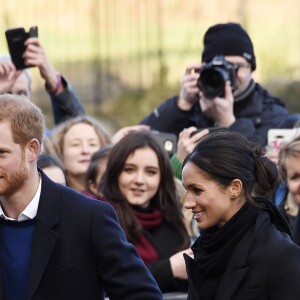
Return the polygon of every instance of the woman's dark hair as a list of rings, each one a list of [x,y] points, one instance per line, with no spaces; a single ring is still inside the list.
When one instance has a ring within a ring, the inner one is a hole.
[[[87,192],[94,193],[90,190],[89,186],[89,182],[95,184],[95,186],[97,186],[96,179],[97,181],[98,171],[98,167],[104,159],[108,158],[110,153],[113,146],[112,144],[107,144],[103,146],[91,156],[91,157],[88,169],[86,173],[86,177],[85,188]]]
[[[134,242],[143,234],[143,228],[135,216],[131,206],[125,197],[121,192],[118,183],[119,177],[123,169],[127,159],[135,150],[143,148],[151,148],[156,154],[158,158],[161,175],[161,179],[157,193],[151,200],[151,207],[159,209],[163,214],[164,218],[175,228],[183,240],[182,249],[186,248],[189,244],[189,237],[183,219],[183,215],[181,210],[180,201],[176,191],[174,176],[167,152],[156,138],[151,132],[134,132],[129,134],[117,143],[111,151],[105,174],[100,184],[100,188],[106,200],[111,201],[115,208],[121,224],[126,234],[129,241]]]
[[[39,155],[37,162],[37,166],[42,169],[53,166],[56,166],[60,168],[64,173],[64,169],[62,165],[58,159],[50,154],[44,152]]]
[[[227,187],[233,179],[239,179],[242,183],[245,196],[247,200],[253,203],[252,196],[260,196],[268,198],[272,201],[279,178],[279,173],[275,163],[268,159],[264,154],[263,148],[256,144],[249,141],[246,137],[239,133],[227,131],[220,131],[208,135],[199,141],[192,152],[184,159],[183,168],[186,163],[191,162],[197,166],[203,173],[206,177],[215,181],[223,187]]]

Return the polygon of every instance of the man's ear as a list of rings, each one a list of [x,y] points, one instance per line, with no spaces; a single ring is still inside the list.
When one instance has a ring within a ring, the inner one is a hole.
[[[39,155],[41,150],[41,146],[39,141],[37,139],[33,138],[27,143],[25,151],[26,153],[26,155],[29,161],[37,160],[37,159]]]
[[[234,179],[231,181],[230,188],[230,194],[232,198],[236,198],[242,193],[243,185],[243,184],[240,179]]]

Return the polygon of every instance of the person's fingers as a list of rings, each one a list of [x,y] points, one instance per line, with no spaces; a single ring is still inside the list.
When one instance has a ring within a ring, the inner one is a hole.
[[[224,98],[226,99],[230,99],[233,98],[232,89],[231,84],[229,80],[227,80],[225,84],[225,94]]]
[[[206,129],[201,130],[193,135],[191,138],[191,141],[195,144],[201,139],[207,135],[209,134],[209,130],[208,128],[204,128]]]
[[[201,65],[202,64],[197,63],[193,63],[186,66],[185,74],[191,74],[195,72],[195,70],[196,70],[200,69]]]
[[[150,129],[151,128],[147,125],[132,125],[134,126],[129,126],[124,128],[125,131],[129,133],[131,132],[142,131],[149,131]]]
[[[3,75],[15,72],[16,70],[14,64],[10,61],[5,61],[1,63],[0,64],[0,74]]]
[[[29,45],[34,45],[32,44],[39,46],[40,46],[40,43],[38,38],[36,37],[31,37],[27,39],[26,40],[24,43],[24,44],[27,48]]]
[[[4,64],[0,64],[0,74],[1,76],[5,76],[5,74],[7,74],[6,68]]]
[[[133,130],[138,131],[148,131],[150,130],[150,126],[142,124],[140,125],[133,125]]]
[[[190,127],[186,128],[185,128],[180,132],[179,137],[180,140],[188,138],[190,138],[191,133],[197,130],[197,128],[193,126]]]

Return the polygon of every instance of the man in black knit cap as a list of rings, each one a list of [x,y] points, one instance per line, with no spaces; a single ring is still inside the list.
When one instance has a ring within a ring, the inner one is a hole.
[[[202,64],[197,63],[187,66],[183,79],[180,94],[167,100],[141,121],[142,124],[150,125],[152,129],[165,132],[171,132],[177,135],[185,129],[192,126],[199,129],[217,126],[242,133],[248,138],[264,146],[267,142],[267,134],[269,129],[283,127],[288,120],[288,112],[283,102],[272,95],[260,85],[254,81],[252,75],[256,67],[256,60],[252,42],[246,31],[237,23],[225,23],[212,26],[206,31],[203,41]],[[214,69],[221,63],[222,72],[232,76],[228,78],[224,77],[221,93],[217,94],[211,94],[211,89],[215,89],[219,83],[214,81],[215,73],[204,73],[205,68]]]

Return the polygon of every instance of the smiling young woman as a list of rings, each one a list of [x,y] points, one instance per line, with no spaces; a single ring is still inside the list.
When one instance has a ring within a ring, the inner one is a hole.
[[[290,229],[285,219],[279,211],[272,203],[270,198],[277,184],[279,176],[278,170],[272,161],[265,157],[260,147],[249,142],[242,134],[228,131],[219,131],[206,136],[199,142],[191,153],[185,159],[182,172],[183,184],[187,191],[185,207],[192,210],[200,231],[200,235],[192,247],[194,259],[185,254],[189,283],[189,299],[213,299],[217,300],[246,299],[268,299],[272,300],[299,299],[300,295],[300,289],[297,279],[300,275],[300,267],[298,263],[300,256],[300,249],[292,241]]]
[[[179,198],[176,192],[175,181],[168,154],[153,134],[145,131],[130,133],[118,142],[111,150],[103,180],[100,184],[100,189],[104,196],[105,200],[112,204],[116,211],[120,221],[129,241],[133,243],[142,258],[152,273],[163,293],[174,292],[187,292],[188,285],[183,253],[191,254],[189,238],[185,225]]]
[[[54,128],[51,136],[51,140],[56,154],[64,165],[66,175],[67,185],[80,192],[85,192],[85,175],[89,166],[90,160],[92,155],[103,146],[110,143],[110,137],[96,120],[89,116],[80,116],[66,121]]]

